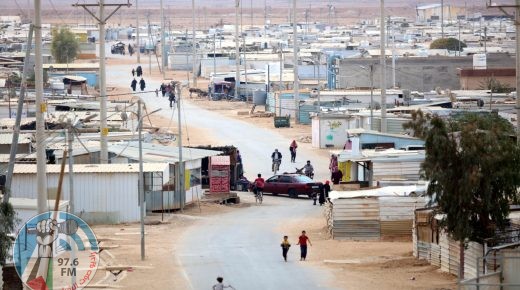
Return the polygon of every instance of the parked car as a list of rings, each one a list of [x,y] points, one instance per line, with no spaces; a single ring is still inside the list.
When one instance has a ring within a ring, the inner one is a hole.
[[[273,176],[266,180],[264,187],[264,193],[271,193],[274,195],[282,194],[286,194],[292,198],[296,198],[300,195],[306,195],[311,199],[313,193],[319,193],[320,188],[324,185],[320,182],[316,182],[310,178],[304,175],[294,174],[282,174]]]
[[[111,46],[111,53],[114,54],[120,54],[124,55],[125,53],[125,44],[121,42],[119,42]]]

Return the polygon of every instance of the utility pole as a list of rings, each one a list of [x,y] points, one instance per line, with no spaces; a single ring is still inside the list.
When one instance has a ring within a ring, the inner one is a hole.
[[[10,150],[10,154],[7,173],[6,177],[4,199],[2,200],[6,203],[8,203],[11,192],[12,177],[16,160],[17,145],[19,139],[21,119],[23,111],[23,104],[25,96],[26,86],[26,77],[28,73],[29,67],[29,61],[24,61],[22,77],[20,87],[20,92],[17,105],[17,108],[13,133],[12,143]],[[29,31],[27,43],[27,47],[25,55],[25,59],[29,59],[32,45],[34,26],[32,23],[29,27]]]
[[[98,21],[99,26],[100,44],[99,50],[100,66],[100,78],[99,76],[100,95],[100,163],[104,164],[108,163],[108,149],[107,138],[108,134],[107,119],[107,107],[106,84],[106,74],[105,51],[105,25],[108,19],[118,11],[123,6],[131,7],[131,5],[129,1],[123,4],[105,4],[104,0],[100,0],[98,4],[73,4],[72,7],[81,7]],[[116,7],[106,18],[105,16],[105,7]],[[94,14],[88,7],[99,7],[99,17]],[[37,38],[35,42],[38,42]],[[139,58],[139,51],[138,56]]]
[[[139,17],[138,0],[136,0],[136,37],[137,55],[137,63],[140,63],[140,36]]]
[[[297,23],[296,13],[297,5],[297,0],[293,0],[293,65],[294,85],[294,89],[295,111],[295,122],[299,123],[299,86],[298,65],[298,50],[299,50],[298,46]]]
[[[441,0],[441,38],[444,38],[444,0]]]
[[[216,75],[216,28],[214,31],[213,52],[213,76],[215,79]]]
[[[139,148],[139,184],[138,192],[139,190],[140,212],[140,229],[141,231],[140,236],[141,244],[140,242],[141,250],[141,260],[145,260],[145,231],[144,227],[145,205],[144,183],[143,162],[142,137],[142,123],[143,121],[141,107],[141,101],[140,98],[137,102],[138,108],[137,112],[138,122],[138,136],[139,140],[138,144]]]
[[[150,41],[150,47],[153,43],[152,42],[151,33],[152,33],[151,29],[150,20],[150,12],[148,12],[147,15],[147,25],[148,41]],[[152,74],[151,53],[152,55],[151,51],[148,51],[149,67],[149,73],[150,75]]]
[[[520,0],[515,0],[515,5],[498,5],[492,4],[491,0],[487,4],[487,8],[497,8],[506,14],[504,8],[515,8],[515,33],[516,50],[515,55],[516,55],[515,59],[516,63],[516,101],[517,127],[516,125],[517,131],[517,144],[520,145],[520,96],[519,92],[520,88],[520,56],[519,58],[520,50]]]
[[[67,128],[68,126],[66,138],[67,136],[68,150],[68,166],[69,188],[69,206],[70,212],[74,214],[74,203],[75,205],[74,197],[74,193],[73,188],[74,190],[73,165],[73,144],[74,136],[73,129],[74,131],[73,125],[70,119],[68,119],[67,122]]]
[[[283,51],[280,42],[280,46],[279,57],[280,63],[279,82],[279,98],[280,98],[282,90],[283,82]],[[278,106],[279,108],[279,112],[278,116],[281,116],[281,103],[280,101]]]
[[[192,84],[195,89],[197,86],[197,76],[196,67],[197,69],[196,62],[196,47],[195,26],[195,0],[192,0],[192,77],[193,79]]]
[[[235,0],[235,57],[236,67],[235,84],[235,88],[234,95],[235,99],[239,98],[240,76],[240,60],[239,41],[239,30],[238,26],[239,24],[239,20],[238,16],[239,12],[240,0]]]
[[[37,199],[38,213],[42,213],[47,211],[48,204],[47,187],[46,165],[47,161],[46,157],[45,134],[45,125],[44,114],[46,111],[46,105],[43,101],[43,93],[42,44],[42,32],[41,9],[41,0],[34,0],[35,14],[35,21],[34,25],[35,39],[35,65],[34,69],[35,77],[35,89],[36,93],[35,97],[36,107],[36,130],[37,164],[37,189],[38,197]],[[33,44],[29,44],[30,47]]]
[[[167,65],[167,60],[166,43],[164,29],[165,31],[165,24],[164,13],[163,0],[160,0],[161,11],[160,15],[161,19],[161,45],[162,67],[163,65],[162,74],[164,80],[165,78],[165,72]]]
[[[371,87],[370,94],[370,130],[373,130],[373,108],[374,110],[373,93],[374,87],[373,83],[374,65],[372,64],[371,63],[369,68],[370,70],[370,89]]]
[[[185,199],[184,198],[186,193],[185,188],[184,179],[184,169],[182,149],[182,134],[181,111],[181,85],[179,82],[175,87],[177,94],[177,104],[178,122],[177,127],[178,125],[178,141],[179,169],[179,195],[181,199],[180,202],[181,212],[184,208]]]
[[[385,33],[385,21],[384,4],[384,0],[381,0],[380,9],[381,16],[380,27],[380,39],[381,43],[380,48],[380,53],[381,75],[381,107],[381,132],[385,133],[387,131],[386,124],[386,64]]]

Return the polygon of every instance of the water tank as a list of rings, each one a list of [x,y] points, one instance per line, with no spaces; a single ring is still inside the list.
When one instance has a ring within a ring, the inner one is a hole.
[[[257,89],[253,93],[253,104],[258,105],[265,105],[267,96],[266,91]]]

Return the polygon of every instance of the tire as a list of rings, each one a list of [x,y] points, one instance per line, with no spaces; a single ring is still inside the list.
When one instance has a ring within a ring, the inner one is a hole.
[[[298,197],[295,190],[293,189],[289,189],[288,194],[290,198],[296,198]]]

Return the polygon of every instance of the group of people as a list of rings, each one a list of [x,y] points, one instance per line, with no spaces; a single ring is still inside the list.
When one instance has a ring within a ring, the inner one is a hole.
[[[311,241],[307,235],[305,230],[303,230],[298,238],[298,241],[296,245],[300,245],[300,261],[305,261],[307,256],[308,246],[312,246]],[[285,262],[287,262],[288,253],[291,246],[289,239],[287,235],[285,235],[280,245],[282,249],[282,256]],[[222,290],[226,288],[235,289],[234,287],[229,284],[228,285],[224,284],[224,278],[219,276],[216,280],[217,280],[217,284],[213,285],[212,290]]]
[[[144,90],[146,86],[146,83],[143,77],[142,76],[142,70],[141,66],[138,66],[137,69],[132,69],[131,74],[132,72],[133,79],[131,82],[131,87],[134,92],[136,91],[138,82],[135,78],[135,77],[137,73],[137,77],[141,77],[141,78],[139,82],[139,86],[141,91],[145,91]]]
[[[312,244],[309,238],[306,234],[307,233],[304,229],[298,239],[297,245],[301,246],[300,247],[300,261],[305,261],[307,256],[307,245],[312,246]],[[287,255],[291,245],[288,239],[288,235],[284,236],[280,246],[281,246],[282,250],[282,255],[285,262],[287,262]]]
[[[176,102],[175,87],[175,86],[170,83],[167,84],[161,83],[161,85],[159,89],[161,91],[162,97],[167,97],[170,103],[170,107],[172,108],[174,103]],[[156,91],[156,94],[158,94],[158,91]]]
[[[320,186],[319,190],[319,194],[315,192],[312,196],[313,200],[313,205],[317,205],[317,200],[320,206],[322,206],[327,200],[330,201],[329,194],[331,190],[330,181],[327,180],[323,186]]]

